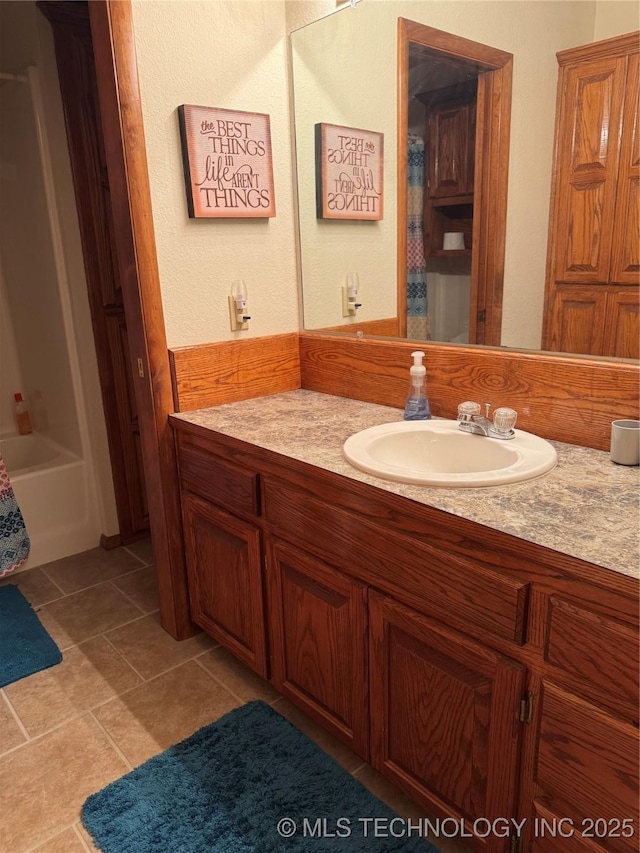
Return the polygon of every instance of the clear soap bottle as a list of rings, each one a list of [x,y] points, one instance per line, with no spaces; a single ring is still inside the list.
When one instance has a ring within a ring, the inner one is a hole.
[[[30,414],[24,401],[21,393],[15,393],[14,395],[16,419],[19,435],[25,435],[33,433]]]
[[[423,351],[415,351],[411,353],[414,363],[410,369],[410,380],[409,393],[406,402],[404,416],[404,420],[422,420],[431,419],[431,415],[426,388],[426,367],[421,363],[425,355]]]

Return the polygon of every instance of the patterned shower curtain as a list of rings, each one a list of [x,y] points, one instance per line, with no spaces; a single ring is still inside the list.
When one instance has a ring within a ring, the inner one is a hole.
[[[407,335],[408,339],[431,340],[428,312],[423,233],[424,175],[424,140],[416,135],[410,135],[408,141],[407,229]]]
[[[0,453],[0,578],[10,573],[20,566],[28,558],[30,547],[30,541],[26,531],[23,517],[17,503],[9,478],[2,455]]]

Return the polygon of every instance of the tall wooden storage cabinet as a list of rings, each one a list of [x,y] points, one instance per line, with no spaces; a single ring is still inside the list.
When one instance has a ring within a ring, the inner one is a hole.
[[[640,201],[640,132],[638,126],[638,32],[558,53],[559,76],[555,144],[555,154],[548,250],[543,349],[638,359],[640,339],[639,306],[640,239],[638,206]]]

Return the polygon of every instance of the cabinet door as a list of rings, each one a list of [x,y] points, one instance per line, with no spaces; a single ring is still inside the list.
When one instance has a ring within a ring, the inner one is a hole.
[[[573,284],[561,285],[555,287],[552,302],[548,308],[547,331],[544,347],[553,351],[599,355],[603,355],[605,321],[608,291],[604,285],[581,286]]]
[[[639,828],[638,795],[638,732],[635,727],[615,718],[593,705],[549,683],[543,683],[540,705],[535,770],[534,818],[538,818],[536,850],[547,850],[541,833],[540,818],[544,817],[550,825],[564,817],[567,831],[573,827],[575,837],[586,845],[596,844],[601,846],[584,848],[578,845],[575,850],[604,850],[613,853],[630,853],[637,850],[637,836]],[[635,829],[633,837],[625,837],[624,820]]]
[[[474,177],[473,171],[475,138],[475,104],[466,103],[440,107],[431,113],[428,120],[428,168],[429,186],[428,195],[433,198],[454,196],[472,193]]]
[[[609,280],[619,157],[619,133],[626,72],[626,57],[619,57],[581,63],[563,70],[563,95],[559,104],[560,122],[557,140],[556,178],[558,190],[554,229],[559,237],[555,244],[554,282],[605,283]]]
[[[611,282],[619,284],[626,284],[635,286],[637,292],[640,269],[640,129],[638,125],[639,71],[639,58],[637,54],[629,57],[620,154],[618,188],[613,234],[613,252],[611,272]]]
[[[186,555],[190,601],[193,621],[265,679],[267,672],[260,532],[256,527],[188,493],[183,493],[183,513]]]
[[[406,791],[432,814],[466,820],[467,832],[476,818],[508,818],[514,815],[520,732],[519,714],[523,688],[522,666],[374,591],[370,595],[371,744],[373,765]],[[476,848],[494,853],[508,850],[510,840],[491,835],[485,839],[476,838]]]
[[[603,355],[616,357],[636,359],[640,358],[640,293],[637,287],[625,290],[614,288],[608,289],[603,351]]]
[[[329,566],[284,543],[277,541],[269,544],[269,559],[268,566],[272,669],[272,681],[279,691],[364,758],[368,758],[368,704],[366,587],[348,578]]]

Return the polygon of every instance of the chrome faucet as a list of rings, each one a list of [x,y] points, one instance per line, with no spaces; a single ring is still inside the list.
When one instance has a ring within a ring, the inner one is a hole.
[[[504,440],[513,439],[515,435],[514,427],[517,417],[517,412],[510,408],[502,407],[495,410],[493,416],[493,422],[489,417],[491,403],[485,403],[485,416],[480,415],[481,407],[477,402],[467,401],[458,405],[458,429],[467,433]]]

